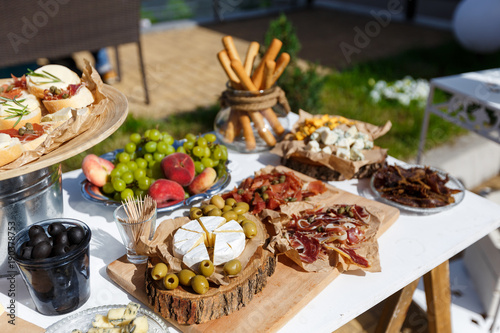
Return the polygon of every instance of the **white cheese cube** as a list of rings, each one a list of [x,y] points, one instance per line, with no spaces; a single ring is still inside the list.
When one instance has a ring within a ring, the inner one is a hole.
[[[308,141],[310,142],[306,145],[306,149],[312,152],[319,152],[320,150],[319,143],[316,141]]]
[[[356,149],[351,149],[351,157],[350,155],[351,160],[355,161],[364,160],[364,156],[360,150]]]
[[[363,139],[357,138],[359,139],[356,139],[351,147],[351,149],[356,149],[361,150],[365,147],[365,143]]]
[[[345,132],[345,136],[348,137],[355,137],[355,136],[358,132],[358,131],[356,127],[357,126],[352,126]]]
[[[341,148],[347,148],[347,150],[350,146],[349,140],[346,138],[342,138],[337,141],[336,145]]]
[[[350,153],[350,149],[348,148],[343,147],[339,147],[337,150],[336,155],[337,157],[345,159],[350,159],[351,154]]]
[[[332,149],[328,146],[324,146],[326,147],[322,148],[322,152],[326,153],[327,154],[332,154]]]
[[[311,141],[317,141],[320,137],[320,133],[317,132],[313,132],[309,137]]]
[[[330,131],[323,131],[321,134],[321,141],[326,145],[334,145],[337,141],[339,137],[338,134],[334,133],[335,132],[328,130]]]
[[[373,141],[368,140],[364,142],[364,149],[373,149],[374,145]]]

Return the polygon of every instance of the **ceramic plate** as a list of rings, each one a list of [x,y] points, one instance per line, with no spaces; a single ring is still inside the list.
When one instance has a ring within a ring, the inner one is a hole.
[[[115,304],[117,305],[109,305],[92,308],[73,314],[55,323],[46,329],[46,333],[53,333],[70,332],[75,329],[79,329],[83,332],[87,332],[92,326],[92,322],[96,314],[107,315],[109,310],[115,308],[126,307],[127,305]],[[168,328],[164,320],[150,310],[140,307],[137,316],[146,316],[148,323],[148,333],[161,333],[168,332]]]
[[[445,184],[448,188],[461,190],[462,191],[453,195],[455,202],[451,204],[444,206],[432,208],[425,208],[408,206],[388,199],[381,196],[380,192],[375,189],[374,182],[375,178],[378,173],[382,171],[378,170],[372,177],[370,181],[370,187],[374,194],[376,199],[380,201],[393,206],[399,209],[415,213],[422,214],[433,214],[441,212],[452,208],[458,205],[463,199],[465,195],[465,189],[462,183],[456,178],[437,168],[429,167],[432,171],[437,172],[440,177],[444,178],[448,175],[449,181]],[[414,167],[425,168],[425,166],[419,165],[406,164],[402,167],[406,168],[410,168]]]
[[[197,201],[207,199],[220,192],[229,185],[231,179],[229,171],[226,165],[226,172],[223,177],[219,178],[215,184],[209,189],[203,193],[197,194],[179,202],[174,202],[167,206],[158,208],[158,213],[169,212],[184,206],[188,206]],[[100,188],[94,185],[85,179],[81,186],[81,192],[84,198],[90,201],[102,204],[103,205],[117,207],[122,204],[106,196],[102,193]],[[101,155],[101,157],[111,161],[115,159],[116,154],[124,150],[120,149]]]

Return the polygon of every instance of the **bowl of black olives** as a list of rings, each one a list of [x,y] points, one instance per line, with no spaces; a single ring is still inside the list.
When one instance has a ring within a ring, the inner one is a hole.
[[[28,288],[37,310],[41,313],[47,315],[58,315],[70,312],[77,309],[87,301],[90,295],[89,247],[91,236],[91,229],[84,223],[76,219],[58,218],[41,221],[31,225],[18,232],[14,240],[14,259]]]

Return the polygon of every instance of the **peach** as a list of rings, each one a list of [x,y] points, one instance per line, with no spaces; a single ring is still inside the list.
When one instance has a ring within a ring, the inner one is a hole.
[[[156,201],[159,208],[167,206],[184,200],[185,196],[185,192],[182,186],[176,182],[171,180],[163,179],[158,179],[151,185],[147,193]]]
[[[109,175],[114,168],[114,164],[111,162],[94,154],[89,154],[83,159],[82,164],[82,170],[87,180],[96,186],[101,187],[105,185],[107,181]]]
[[[210,167],[206,167],[198,176],[197,175],[191,183],[188,188],[191,194],[198,194],[204,192],[210,188],[215,182],[217,178],[216,170]]]
[[[174,153],[167,156],[162,160],[161,165],[164,174],[167,179],[171,180],[176,182],[182,186],[187,186],[193,181],[195,174],[195,168],[193,160],[188,154],[182,153]]]

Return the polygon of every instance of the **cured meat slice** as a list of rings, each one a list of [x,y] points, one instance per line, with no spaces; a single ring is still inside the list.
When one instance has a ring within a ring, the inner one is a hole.
[[[279,210],[280,205],[290,202],[301,201],[309,197],[326,192],[326,185],[320,181],[316,181],[306,184],[292,172],[281,172],[275,171],[270,173],[265,173],[245,179],[238,187],[223,195],[223,199],[233,198],[237,201],[244,201],[250,205],[250,210],[252,214],[258,214],[265,209]]]

